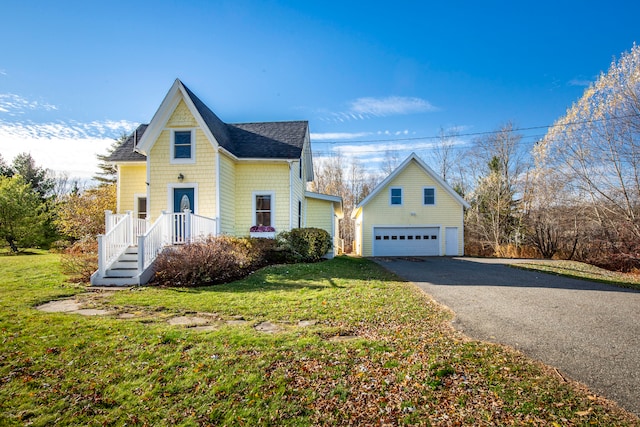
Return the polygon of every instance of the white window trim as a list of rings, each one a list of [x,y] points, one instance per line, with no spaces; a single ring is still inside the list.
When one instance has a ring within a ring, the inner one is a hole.
[[[402,206],[404,203],[404,192],[402,187],[394,186],[396,187],[390,187],[389,190],[389,205],[392,206]],[[399,189],[401,192],[400,197],[401,199],[399,204],[393,204],[392,201],[392,191],[395,189]]]
[[[146,193],[134,193],[134,214],[135,218],[138,218],[139,212],[139,204],[138,200],[142,198],[146,199],[147,201],[147,207],[146,218],[149,218],[149,205],[148,198]]]
[[[438,197],[437,196],[437,190],[435,186],[425,186],[427,187],[423,187],[422,194],[422,205],[425,206],[436,206]],[[424,198],[425,200],[424,194],[424,190],[426,190],[427,189],[433,189],[434,193],[434,203],[432,204],[426,204]]]
[[[198,212],[198,183],[171,183],[167,185],[167,212],[173,212],[174,206],[173,194],[173,190],[177,188],[194,188],[194,199],[192,209],[192,213],[197,214]]]
[[[191,164],[195,163],[196,155],[196,128],[171,128],[170,131],[170,164]],[[176,159],[174,156],[175,154],[174,150],[175,142],[175,132],[185,132],[189,131],[191,135],[191,158],[184,158]]]
[[[275,205],[275,191],[254,191],[252,194],[252,222],[251,226],[260,225],[257,223],[256,208],[256,196],[263,196],[267,195],[271,197],[271,224],[262,224],[265,226],[270,226],[275,228],[275,218],[276,214]]]

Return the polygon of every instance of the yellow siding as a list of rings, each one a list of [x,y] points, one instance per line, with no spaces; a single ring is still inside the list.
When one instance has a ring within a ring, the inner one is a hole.
[[[273,192],[275,196],[275,226],[276,232],[290,229],[290,212],[289,163],[268,163],[264,162],[246,163],[236,163],[235,174],[236,179],[235,192],[235,204],[237,208],[235,214],[235,235],[248,235],[250,227],[254,225],[253,196],[254,192]]]
[[[135,202],[134,195],[139,194],[146,194],[146,164],[142,163],[133,163],[129,164],[123,163],[118,165],[117,209],[118,213],[123,213],[129,210],[135,211]]]
[[[312,227],[324,229],[330,234],[333,239],[334,236],[333,225],[334,215],[333,202],[318,199],[306,198],[306,227]]]
[[[186,105],[183,100],[181,100],[172,114],[165,127],[171,128],[178,127],[196,127],[197,123],[195,119]]]
[[[167,128],[162,131],[149,154],[150,179],[148,207],[151,220],[155,220],[163,210],[172,210],[171,202],[168,198],[170,185],[175,184],[180,184],[185,186],[192,185],[198,189],[195,204],[195,213],[212,218],[216,217],[216,195],[215,150],[201,129],[197,128],[195,134],[195,164],[171,164],[170,159],[171,128],[187,127],[192,129],[196,125],[195,120],[182,100],[168,122]],[[181,183],[178,179],[179,173],[185,176]]]
[[[459,227],[459,250],[463,251],[463,208],[454,198],[434,181],[416,162],[412,160],[404,170],[363,207],[361,232],[362,232],[361,248],[363,256],[372,256],[372,241],[373,225],[422,226],[441,226],[441,253],[445,254],[445,227]],[[436,206],[423,206],[423,187],[436,187]],[[391,206],[389,192],[391,187],[402,187],[402,198],[403,204],[399,206]]]
[[[235,191],[235,184],[236,180],[235,167],[234,161],[225,155],[219,155],[220,179],[221,183],[220,188],[220,201],[221,207],[220,232],[227,234],[235,234],[236,198]],[[247,207],[250,211],[251,206]]]

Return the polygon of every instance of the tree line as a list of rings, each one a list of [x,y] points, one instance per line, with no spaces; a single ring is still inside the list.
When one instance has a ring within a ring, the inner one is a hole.
[[[0,154],[0,238],[12,253],[17,253],[22,249],[35,247],[69,249],[81,243],[91,247],[90,252],[98,251],[89,242],[95,241],[96,235],[104,232],[104,210],[116,210],[115,169],[107,160],[108,155],[99,155],[99,171],[94,178],[95,184],[85,189],[78,180],[70,180],[67,174],[55,174],[48,169],[37,165],[30,153],[20,153],[8,164]],[[113,150],[122,140],[123,136],[114,142],[109,151]]]

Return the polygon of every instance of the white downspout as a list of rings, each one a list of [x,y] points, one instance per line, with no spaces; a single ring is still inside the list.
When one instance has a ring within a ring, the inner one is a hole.
[[[221,202],[220,187],[220,151],[218,146],[215,150],[216,158],[215,162],[216,174],[216,230],[215,234],[218,235],[220,234],[221,226],[221,211],[220,206]]]
[[[289,229],[290,231],[293,227],[293,189],[292,182],[293,184],[292,175],[293,171],[292,164],[292,160],[287,160],[287,161],[289,168],[289,203]]]

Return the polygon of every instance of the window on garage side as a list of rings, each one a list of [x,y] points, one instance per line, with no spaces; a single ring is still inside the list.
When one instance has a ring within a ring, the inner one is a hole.
[[[393,187],[391,188],[390,189],[390,204],[393,205],[402,205],[402,188],[397,187]]]
[[[435,188],[431,187],[425,187],[423,190],[423,204],[426,205],[435,205],[435,196],[436,196],[435,192]]]

